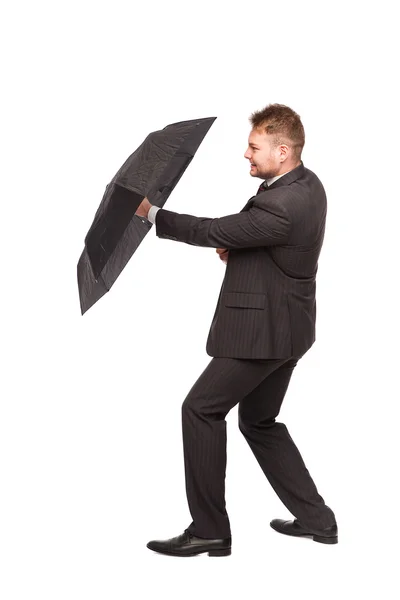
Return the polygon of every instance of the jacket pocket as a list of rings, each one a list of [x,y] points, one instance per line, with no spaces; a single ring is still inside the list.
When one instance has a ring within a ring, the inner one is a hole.
[[[245,292],[225,292],[223,295],[223,302],[225,306],[230,307],[237,307],[248,308],[263,309],[265,308],[266,294]]]

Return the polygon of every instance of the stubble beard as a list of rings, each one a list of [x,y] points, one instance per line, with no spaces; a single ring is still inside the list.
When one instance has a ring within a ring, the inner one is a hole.
[[[264,180],[270,179],[278,175],[278,170],[280,169],[276,169],[273,171],[270,169],[266,170],[261,168],[257,165],[256,166],[256,173],[253,175]]]

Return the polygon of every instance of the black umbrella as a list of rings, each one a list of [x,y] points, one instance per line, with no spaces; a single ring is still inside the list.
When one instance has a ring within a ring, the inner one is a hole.
[[[211,117],[173,123],[160,130],[150,133],[138,148],[129,157],[106,187],[104,194],[91,226],[85,238],[85,247],[78,262],[77,271],[81,311],[82,315],[110,289],[145,236],[153,225],[149,220],[134,214],[145,196],[155,206],[162,207],[184,173],[216,117]]]

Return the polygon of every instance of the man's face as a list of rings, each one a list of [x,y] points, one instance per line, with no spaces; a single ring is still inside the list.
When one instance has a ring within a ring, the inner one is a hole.
[[[280,146],[274,148],[271,142],[272,136],[262,132],[253,129],[250,134],[248,140],[248,148],[243,156],[255,165],[250,167],[250,176],[257,177],[264,179],[268,179],[278,175],[282,164],[282,147]]]

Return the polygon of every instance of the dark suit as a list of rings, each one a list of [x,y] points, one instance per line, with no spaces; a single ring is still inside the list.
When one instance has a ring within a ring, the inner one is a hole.
[[[335,523],[334,514],[319,494],[285,425],[275,422],[294,368],[299,360],[315,341],[316,304],[316,277],[319,257],[324,236],[327,205],[325,191],[318,177],[302,164],[278,179],[265,191],[253,196],[239,213],[212,219],[176,213],[162,209],[156,213],[156,236],[199,246],[229,248],[229,259],[207,341],[206,352],[213,358],[190,390],[182,406],[182,421],[187,497],[193,521],[189,529],[200,537],[225,538],[232,534],[225,506],[226,433],[226,415],[233,406],[239,403],[239,426],[269,481],[282,501],[304,526],[319,530]]]

